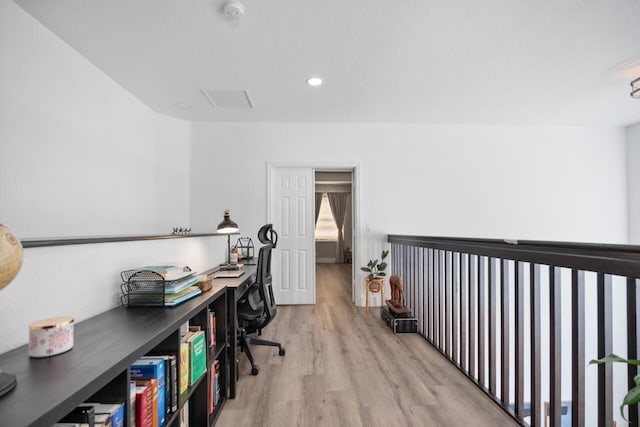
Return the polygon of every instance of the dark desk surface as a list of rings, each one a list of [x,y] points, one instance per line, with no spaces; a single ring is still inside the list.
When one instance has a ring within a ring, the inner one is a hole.
[[[172,308],[152,308],[142,307],[130,308],[118,307],[76,324],[74,328],[74,347],[66,353],[47,358],[37,359],[29,358],[27,345],[0,355],[0,369],[16,375],[18,383],[15,389],[0,399],[0,424],[10,426],[44,426],[53,424],[128,368],[133,362],[156,346],[176,330],[196,312],[203,309],[225,291],[224,287],[217,286],[202,295]]]
[[[244,265],[240,270],[245,272],[243,275],[237,278],[213,278],[213,274],[214,275],[218,270],[217,268],[212,269],[205,272],[208,276],[212,277],[214,286],[223,286],[227,288],[231,291],[234,291],[241,287],[246,286],[252,283],[255,279],[254,277],[257,267],[256,265]]]

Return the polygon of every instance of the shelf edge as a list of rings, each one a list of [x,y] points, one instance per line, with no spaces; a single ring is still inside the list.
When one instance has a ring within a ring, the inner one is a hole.
[[[136,235],[114,236],[71,237],[69,238],[54,238],[32,239],[25,239],[21,240],[23,248],[31,248],[74,245],[107,243],[137,241],[160,240],[201,237],[227,236],[226,234],[216,233],[200,233],[198,234],[174,235]]]

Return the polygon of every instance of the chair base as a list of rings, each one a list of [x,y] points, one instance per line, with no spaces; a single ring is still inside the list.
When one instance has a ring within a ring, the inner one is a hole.
[[[241,336],[239,339],[239,344],[242,351],[246,354],[249,361],[251,365],[251,375],[258,375],[259,371],[259,367],[255,363],[254,358],[250,349],[249,344],[259,345],[266,346],[278,347],[280,356],[284,356],[286,352],[285,348],[278,342],[266,340],[258,338],[245,336]]]

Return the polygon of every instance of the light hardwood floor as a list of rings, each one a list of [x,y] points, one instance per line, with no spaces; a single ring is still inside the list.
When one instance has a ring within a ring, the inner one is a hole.
[[[260,370],[259,376],[252,376],[245,355],[240,353],[240,375],[237,398],[226,402],[217,425],[222,427],[251,426],[465,426],[511,426],[516,424],[417,334],[395,334],[382,323],[377,307],[365,314],[364,310],[351,304],[350,265],[318,264],[317,269],[317,304],[313,306],[279,306],[276,317],[263,333],[264,338],[279,340],[286,348],[286,357],[278,356],[276,348],[252,346]]]

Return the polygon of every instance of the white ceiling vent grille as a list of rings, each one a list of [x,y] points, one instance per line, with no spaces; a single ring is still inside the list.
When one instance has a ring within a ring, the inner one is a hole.
[[[250,97],[248,91],[238,90],[207,90],[201,89],[203,94],[214,108],[222,108],[245,109],[253,109],[254,107]]]

